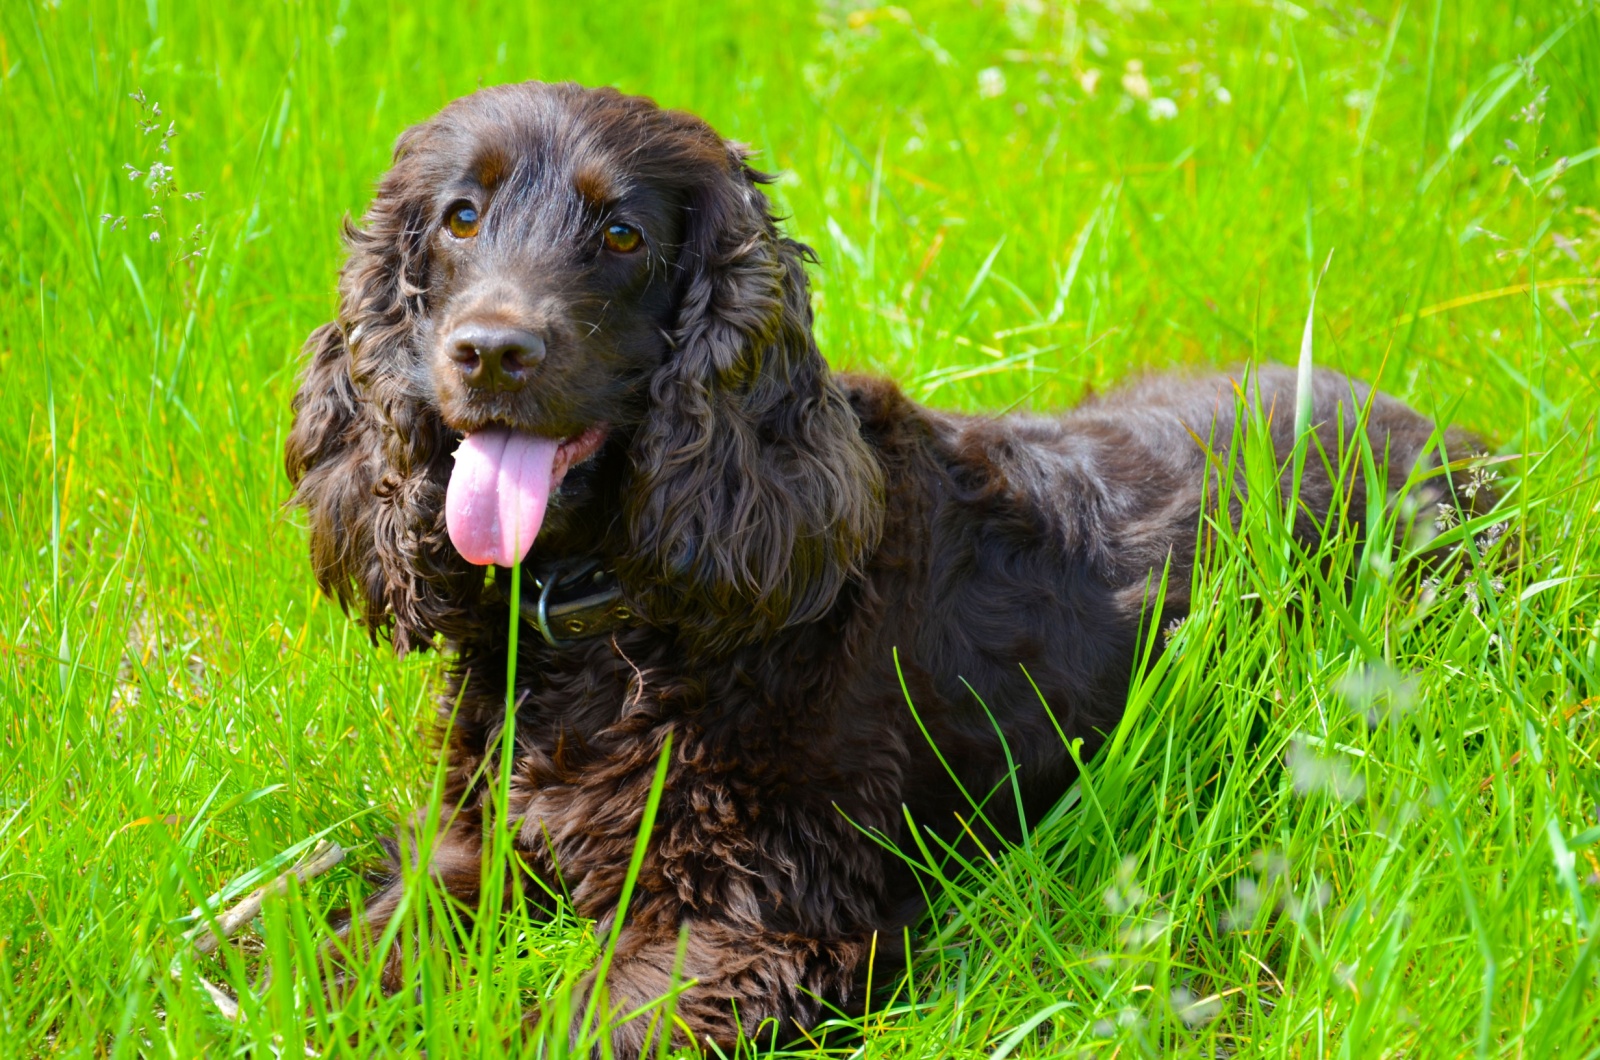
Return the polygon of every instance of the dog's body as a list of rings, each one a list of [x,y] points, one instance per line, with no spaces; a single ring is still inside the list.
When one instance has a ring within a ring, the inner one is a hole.
[[[481,92],[408,134],[352,251],[339,322],[316,333],[287,461],[311,520],[318,578],[405,649],[442,634],[454,658],[443,701],[452,712],[446,813],[431,867],[451,893],[475,903],[506,702],[510,599],[451,546],[504,529],[455,508],[452,454],[463,435],[555,452],[530,481],[554,494],[524,562],[525,576],[580,559],[615,574],[619,607],[601,633],[553,647],[526,621],[520,630],[510,808],[526,867],[605,931],[611,926],[662,747],[672,743],[660,809],[606,983],[613,1004],[631,1007],[668,991],[683,928],[689,944],[680,975],[697,981],[676,1006],[696,1035],[725,1044],[772,1018],[788,1029],[857,1002],[876,933],[881,969],[922,907],[922,888],[887,845],[908,840],[908,819],[954,845],[1016,835],[1060,797],[1076,773],[1064,741],[1082,737],[1088,755],[1119,720],[1145,631],[1185,614],[1205,494],[1218,495],[1207,457],[1232,445],[1241,394],[1267,425],[1279,455],[1293,447],[1294,375],[1148,382],[1059,417],[964,417],[915,406],[888,382],[830,374],[812,342],[801,247],[780,236],[741,154],[696,120],[611,92],[526,84]],[[1396,490],[1427,451],[1435,427],[1396,401],[1319,372],[1312,412],[1322,446],[1334,453],[1367,408],[1367,433]],[[1334,499],[1322,459],[1306,460],[1297,531],[1315,537]],[[640,1020],[616,1032],[618,1056],[636,1056],[646,1031]],[[368,924],[382,923],[399,898],[394,886],[370,903]]]

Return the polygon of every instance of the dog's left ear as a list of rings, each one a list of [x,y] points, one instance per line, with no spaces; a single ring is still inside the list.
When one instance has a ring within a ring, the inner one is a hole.
[[[780,234],[758,185],[768,180],[745,165],[743,148],[729,144],[724,172],[691,192],[685,245],[679,262],[684,273],[671,355],[650,381],[650,411],[633,444],[633,480],[624,500],[631,547],[618,572],[651,621],[675,627],[698,648],[720,652],[821,616],[879,539],[883,522],[882,471],[860,433],[860,422],[815,346],[805,266],[810,250]]]
[[[464,563],[449,543],[442,511],[456,438],[413,390],[407,365],[414,360],[417,329],[426,312],[431,198],[426,174],[419,175],[409,154],[424,141],[428,128],[419,125],[402,135],[394,161],[360,227],[347,222],[345,236],[351,254],[341,276],[339,318],[318,328],[308,340],[300,389],[294,400],[295,419],[285,446],[285,468],[309,523],[311,560],[321,587],[361,620],[375,638],[386,633],[400,653],[431,647],[435,632],[458,638],[474,631],[483,572]]]

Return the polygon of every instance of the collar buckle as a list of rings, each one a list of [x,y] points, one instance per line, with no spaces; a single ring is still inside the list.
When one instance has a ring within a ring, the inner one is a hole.
[[[634,617],[626,605],[614,573],[603,568],[597,559],[587,558],[554,564],[532,575],[532,586],[524,584],[518,606],[522,619],[535,627],[548,645],[557,649],[568,647],[578,640],[599,635],[625,623]]]

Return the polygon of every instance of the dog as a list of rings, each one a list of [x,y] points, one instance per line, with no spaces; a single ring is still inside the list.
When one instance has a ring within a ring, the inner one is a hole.
[[[361,226],[347,224],[338,318],[312,333],[285,454],[319,584],[400,652],[438,647],[448,653],[445,807],[428,871],[467,906],[480,902],[486,829],[511,825],[522,873],[493,902],[536,902],[559,892],[605,936],[622,920],[604,986],[613,1010],[631,1010],[687,980],[676,1013],[696,1039],[726,1045],[774,1024],[785,1034],[859,1005],[875,945],[886,961],[925,906],[916,875],[892,849],[917,826],[956,846],[1014,839],[1065,792],[1077,774],[1064,740],[1091,754],[1118,722],[1148,629],[1185,616],[1200,526],[1218,497],[1217,462],[1244,429],[1264,429],[1281,460],[1295,447],[1296,373],[1152,379],[1058,415],[968,416],[921,407],[886,380],[831,372],[814,342],[806,272],[812,251],[782,234],[746,152],[695,117],[608,89],[528,82],[482,89],[405,132]],[[1333,452],[1359,422],[1397,492],[1428,463],[1439,429],[1396,400],[1330,372],[1310,376],[1312,445]],[[1310,547],[1325,532],[1363,532],[1364,484],[1338,486],[1315,455],[1303,462],[1294,532]],[[645,855],[626,910],[618,906],[660,759],[667,769]],[[511,761],[501,763],[513,610],[519,615]],[[638,1057],[653,1033],[641,1018],[611,1030],[615,1056]],[[363,922],[372,939],[398,905],[398,881],[372,897]],[[509,770],[508,821],[495,821],[494,778]],[[1352,522],[1328,525],[1340,488]]]

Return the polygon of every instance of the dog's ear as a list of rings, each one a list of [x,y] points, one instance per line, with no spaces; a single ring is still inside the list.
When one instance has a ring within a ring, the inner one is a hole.
[[[360,228],[346,221],[345,236],[351,255],[341,276],[339,316],[310,335],[300,389],[293,401],[294,423],[286,443],[285,462],[296,502],[309,516],[312,562],[319,584],[377,635],[386,631],[399,652],[429,647],[436,632],[454,635],[465,632],[483,575],[463,562],[449,543],[442,513],[455,439],[414,390],[420,355],[414,344],[415,329],[426,311],[430,199],[417,192],[406,159],[420,134],[414,129],[401,138],[393,166]]]
[[[780,234],[758,185],[766,180],[745,165],[743,150],[730,144],[720,174],[690,192],[685,243],[679,261],[683,276],[672,351],[650,382],[650,411],[633,444],[631,485],[624,500],[631,550],[618,569],[629,592],[655,623],[676,626],[694,645],[717,652],[821,616],[880,536],[883,516],[882,471],[860,434],[860,423],[815,346],[805,269],[810,250]]]

